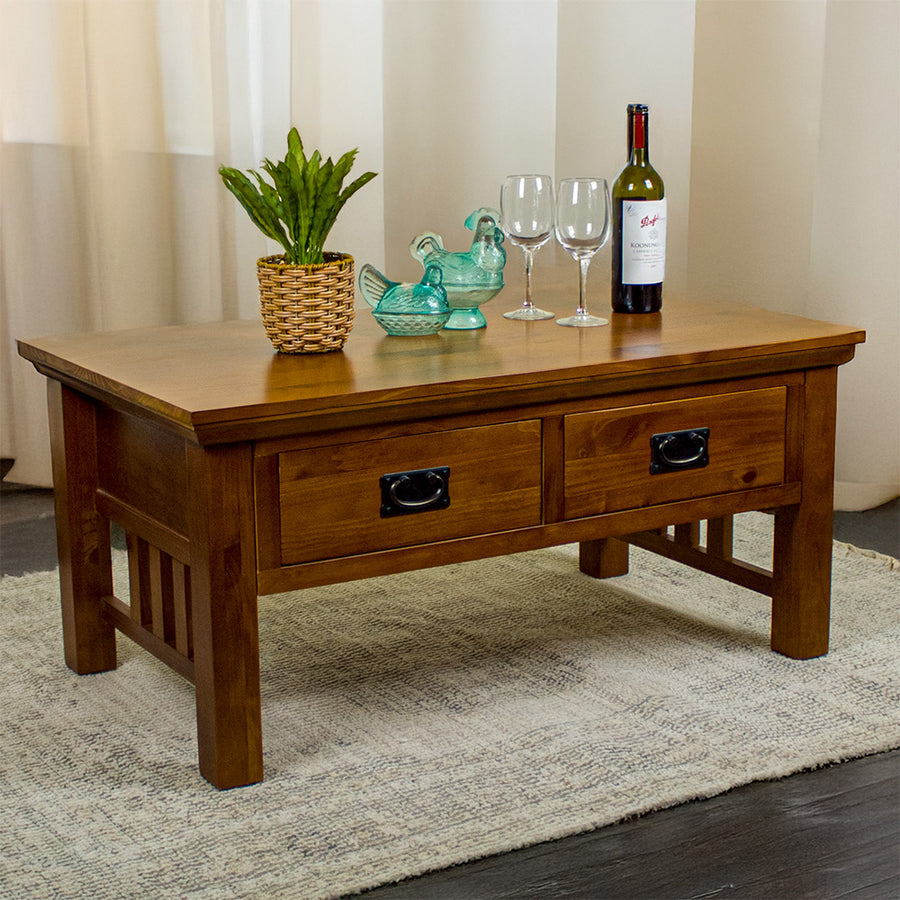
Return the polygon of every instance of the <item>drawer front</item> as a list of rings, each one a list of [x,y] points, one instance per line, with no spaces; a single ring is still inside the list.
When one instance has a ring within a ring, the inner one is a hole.
[[[333,558],[536,525],[541,523],[541,421],[532,420],[280,452],[278,464],[281,547],[282,565]],[[445,481],[449,498],[432,508],[416,505],[434,489],[437,494]],[[390,489],[404,473],[418,473],[396,487],[399,505],[391,499]],[[385,475],[397,476],[384,482]]]
[[[568,415],[565,422],[565,517],[575,518],[782,483],[784,476],[787,391],[784,387],[764,389]]]

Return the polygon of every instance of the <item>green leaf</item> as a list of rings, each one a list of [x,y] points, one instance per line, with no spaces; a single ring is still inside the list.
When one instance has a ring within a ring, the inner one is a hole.
[[[362,187],[376,177],[377,177],[377,173],[369,171],[363,174],[348,186],[341,195],[342,202],[345,202]]]
[[[315,212],[310,230],[311,243],[318,249],[323,248],[325,239],[333,221],[331,216],[333,205],[338,195],[338,191],[334,175],[334,165],[330,157],[318,172],[317,179],[317,198]]]
[[[321,157],[317,149],[308,161],[303,174],[304,178],[304,194],[306,209],[309,219],[309,225],[302,244],[301,251],[303,256],[315,255],[315,239],[313,230],[316,210],[318,203],[318,172],[320,165]]]
[[[232,193],[248,214],[256,226],[268,237],[276,241],[287,250],[290,243],[282,228],[277,214],[267,203],[263,195],[243,173],[235,169],[222,166],[219,171],[225,185]]]
[[[358,148],[345,152],[335,164],[331,157],[324,161],[318,149],[307,159],[299,132],[293,126],[287,134],[287,151],[284,159],[277,162],[266,159],[260,165],[260,172],[250,171],[255,183],[237,170],[222,166],[219,171],[225,185],[234,195],[255,224],[267,237],[276,241],[284,248],[286,260],[297,263],[323,263],[324,244],[343,206],[351,195],[376,176],[373,172],[366,173],[346,188],[341,189],[358,155]],[[266,180],[262,173],[268,175],[271,181]]]
[[[307,219],[302,191],[303,187],[302,169],[296,158],[289,153],[278,166],[280,179],[279,189],[283,197],[283,201],[290,216],[289,220],[291,235],[294,242],[302,241],[308,227],[306,223]]]
[[[287,137],[288,149],[288,155],[296,160],[301,168],[305,167],[307,161],[303,149],[302,140],[296,127],[292,127],[289,132]],[[285,161],[288,161],[286,156]]]
[[[362,175],[353,182],[341,193],[338,207],[335,213],[335,218],[350,197],[366,184],[376,177],[377,173],[369,171]]]
[[[256,179],[258,190],[263,201],[271,212],[280,220],[284,220],[284,211],[278,191],[271,185],[257,172],[248,169],[250,175]]]
[[[335,173],[339,180],[338,184],[339,190],[345,178],[349,173],[354,163],[359,149],[354,149],[347,152],[341,156],[338,162],[335,166]]]
[[[279,215],[286,225],[293,242],[296,238],[298,212],[298,199],[294,190],[293,182],[289,165],[282,160],[268,170],[272,178],[277,196]]]

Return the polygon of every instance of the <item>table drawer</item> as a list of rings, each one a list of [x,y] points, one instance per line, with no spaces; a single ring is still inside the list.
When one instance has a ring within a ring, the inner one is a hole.
[[[565,422],[565,518],[574,518],[781,483],[784,479],[787,388],[773,388],[701,397],[568,415]]]
[[[278,455],[278,483],[282,566],[537,525],[541,523],[541,423],[538,419],[285,451]]]

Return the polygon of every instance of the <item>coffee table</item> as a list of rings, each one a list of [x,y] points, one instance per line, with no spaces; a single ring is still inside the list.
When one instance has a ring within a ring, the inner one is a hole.
[[[581,572],[600,578],[626,573],[629,544],[640,545],[772,597],[771,649],[801,660],[826,653],[828,645],[837,366],[852,359],[861,330],[741,306],[668,298],[661,314],[613,317],[608,328],[576,329],[502,319],[501,312],[518,301],[506,290],[486,308],[488,328],[417,338],[387,337],[362,309],[343,352],[297,356],[275,354],[258,322],[223,322],[19,341],[19,353],[47,375],[66,663],[78,674],[114,669],[118,629],[195,684],[200,772],[219,789],[263,779],[257,596],[578,541]],[[730,516],[748,510],[775,511],[772,572],[733,558]],[[113,595],[109,522],[117,522],[127,533],[130,597]],[[571,288],[542,294],[540,303],[563,314],[571,307]]]

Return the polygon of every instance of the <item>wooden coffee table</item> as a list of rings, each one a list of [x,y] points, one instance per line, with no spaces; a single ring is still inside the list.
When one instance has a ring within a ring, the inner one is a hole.
[[[517,301],[508,289],[485,308],[487,329],[417,338],[386,337],[363,309],[343,352],[298,356],[274,354],[258,322],[228,322],[20,341],[19,350],[48,380],[66,664],[80,674],[115,668],[118,629],[195,683],[200,772],[220,789],[262,780],[257,596],[579,541],[581,571],[600,578],[627,572],[629,543],[644,546],[772,597],[771,647],[796,659],[823,655],[828,647],[834,439],[837,366],[850,360],[863,331],[755,309],[667,298],[662,314],[614,317],[607,328],[579,329],[504,320],[500,314]],[[733,559],[730,516],[748,510],[775,511],[773,572]],[[113,596],[109,521],[122,525],[129,541],[130,598]],[[571,288],[540,300],[562,314],[571,307]],[[705,546],[699,545],[699,521],[708,522]]]

